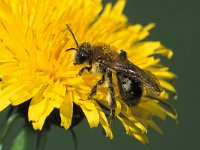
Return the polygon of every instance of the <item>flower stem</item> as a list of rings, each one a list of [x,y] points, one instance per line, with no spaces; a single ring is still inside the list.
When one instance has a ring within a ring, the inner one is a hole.
[[[47,132],[48,134],[47,130],[43,130],[43,131],[38,132],[36,136],[37,136],[36,146],[36,150],[44,150],[47,138]]]

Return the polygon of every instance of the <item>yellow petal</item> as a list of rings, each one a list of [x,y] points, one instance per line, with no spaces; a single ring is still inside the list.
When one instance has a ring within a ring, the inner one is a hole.
[[[175,89],[170,83],[163,80],[160,80],[160,83],[162,87],[175,93],[176,93],[176,90]]]
[[[145,38],[149,35],[149,30],[150,30],[155,27],[155,24],[153,23],[152,23],[148,24],[148,25],[144,27],[139,35],[139,40],[143,40]]]
[[[114,6],[113,6],[112,10],[115,15],[116,13],[120,15],[121,15],[123,11],[126,4],[126,0],[118,0]]]
[[[138,134],[133,134],[134,137],[144,144],[145,144],[149,143],[149,139],[148,139],[147,135],[142,135],[142,136]]]
[[[147,130],[140,122],[131,120],[129,119],[125,116],[121,114],[118,116],[117,117],[123,125],[125,127],[126,131],[127,134],[132,135],[134,133],[138,134],[142,134],[147,132]]]
[[[169,71],[167,70],[169,69],[165,70],[163,68],[161,69],[151,69],[153,74],[160,78],[165,79],[173,79],[177,77],[175,74]]]
[[[35,121],[32,122],[34,129],[37,130],[37,129],[42,130],[44,123],[47,117],[48,116],[49,116],[51,112],[52,112],[54,108],[49,104],[48,103],[45,107],[45,109],[43,113],[39,118],[39,120]]]
[[[10,101],[10,98],[14,95],[19,91],[28,85],[27,84],[25,81],[25,83],[21,82],[15,82],[17,83],[8,84],[8,86],[3,89],[1,89],[0,94],[1,99],[5,101],[9,101],[8,100],[13,103],[13,105],[19,104],[24,102],[26,100],[28,99],[24,99],[18,100],[18,99],[15,101]],[[7,103],[8,105],[8,102]]]
[[[168,99],[169,97],[169,95],[164,89],[163,92],[160,93],[160,97],[164,99]]]
[[[107,119],[104,112],[103,111],[99,105],[95,102],[94,101],[95,107],[96,107],[99,114],[100,123],[103,128],[104,128],[106,134],[106,138],[107,137],[111,139],[113,138],[112,130],[111,129]]]
[[[149,102],[143,102],[145,103],[142,102],[139,104],[141,108],[142,107],[144,109],[148,110],[150,112],[155,116],[159,117],[160,119],[165,120],[166,118],[166,110],[161,107],[160,107],[158,103],[152,100],[147,101]]]
[[[3,110],[11,104],[12,103],[8,100],[0,98],[0,111],[2,111]]]
[[[10,62],[11,63],[16,63],[17,62],[15,58],[14,60],[13,54],[6,48],[1,44],[1,40],[0,43],[0,55],[1,53],[0,58],[0,63]]]
[[[60,108],[61,125],[62,126],[66,129],[67,129],[71,126],[73,111],[73,101],[72,92],[66,92],[66,96],[63,102],[63,103]]]
[[[65,84],[64,86],[63,82],[57,81],[55,83],[48,85],[43,94],[44,98],[48,99],[49,102],[50,100],[51,104],[52,102],[55,108],[60,108],[60,107],[64,100],[66,89]]]
[[[91,128],[96,127],[98,126],[99,122],[99,114],[97,110],[97,109],[92,101],[93,100],[82,101],[84,100],[78,100],[80,101],[75,101],[76,104],[80,106],[84,113],[86,117]]]
[[[14,94],[10,97],[10,102],[11,100],[12,105],[18,105],[26,101],[27,100],[31,99],[39,90],[39,88],[43,86],[44,85],[40,85],[40,82],[39,84],[36,80],[34,83],[30,82],[25,83],[27,84],[27,85],[19,90]]]
[[[132,115],[133,113],[136,117],[147,120],[150,120],[152,116],[152,113],[148,111],[148,110],[143,108],[139,106],[136,107],[132,109]]]
[[[159,126],[152,120],[148,120],[147,122],[149,126],[153,128],[155,130],[160,134],[163,135],[163,133]]]
[[[144,144],[149,142],[148,139],[147,135],[146,134],[146,130],[144,131],[141,130],[135,126],[133,122],[131,122],[125,118],[123,117],[118,116],[118,118],[125,128],[126,130],[126,134],[133,136],[137,139],[143,143],[144,143]]]
[[[43,114],[45,111],[47,105],[48,107],[48,100],[46,99],[44,99],[43,94],[44,90],[45,92],[46,86],[43,87],[43,88],[38,91],[38,92],[32,99],[29,107],[28,114],[29,121],[31,121],[38,122],[40,118]]]
[[[159,41],[150,41],[146,42],[142,42],[138,43],[135,45],[134,45],[133,49],[134,47],[133,51],[130,51],[129,54],[130,59],[131,59],[135,60],[140,58],[143,57],[144,57],[145,60],[145,57],[143,56],[149,56],[154,54],[155,50],[159,49],[159,47],[160,49],[162,45],[161,44]],[[139,56],[141,57],[138,57]]]
[[[168,59],[172,58],[173,54],[173,51],[169,49],[165,48],[160,48],[162,49],[157,49],[155,52],[155,54],[160,54],[167,57]]]
[[[20,66],[16,63],[2,63],[4,64],[0,64],[0,72],[1,76],[2,76],[6,75],[11,74],[19,70],[18,66],[19,67]]]

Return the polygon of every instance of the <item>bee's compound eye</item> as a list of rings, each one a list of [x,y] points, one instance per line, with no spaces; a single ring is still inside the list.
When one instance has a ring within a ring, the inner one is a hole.
[[[83,53],[82,52],[81,57],[85,58],[89,56],[88,55],[87,53]]]
[[[77,55],[76,55],[75,59],[77,64],[81,64],[85,62],[89,59],[89,55],[88,51],[82,50],[81,49]]]

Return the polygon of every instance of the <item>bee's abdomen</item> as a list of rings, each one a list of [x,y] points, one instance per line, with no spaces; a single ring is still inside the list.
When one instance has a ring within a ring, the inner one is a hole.
[[[142,95],[142,91],[141,84],[139,82],[124,75],[119,72],[117,73],[118,85],[119,89],[122,100],[129,106],[134,106],[138,104],[140,99]]]

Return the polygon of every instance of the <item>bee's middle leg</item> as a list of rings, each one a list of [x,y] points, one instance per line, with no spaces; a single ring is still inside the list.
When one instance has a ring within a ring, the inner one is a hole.
[[[108,85],[110,97],[110,101],[111,111],[111,117],[110,124],[111,126],[114,120],[115,114],[116,102],[115,95],[114,86],[112,78],[112,71],[108,70],[107,73],[108,81]]]

